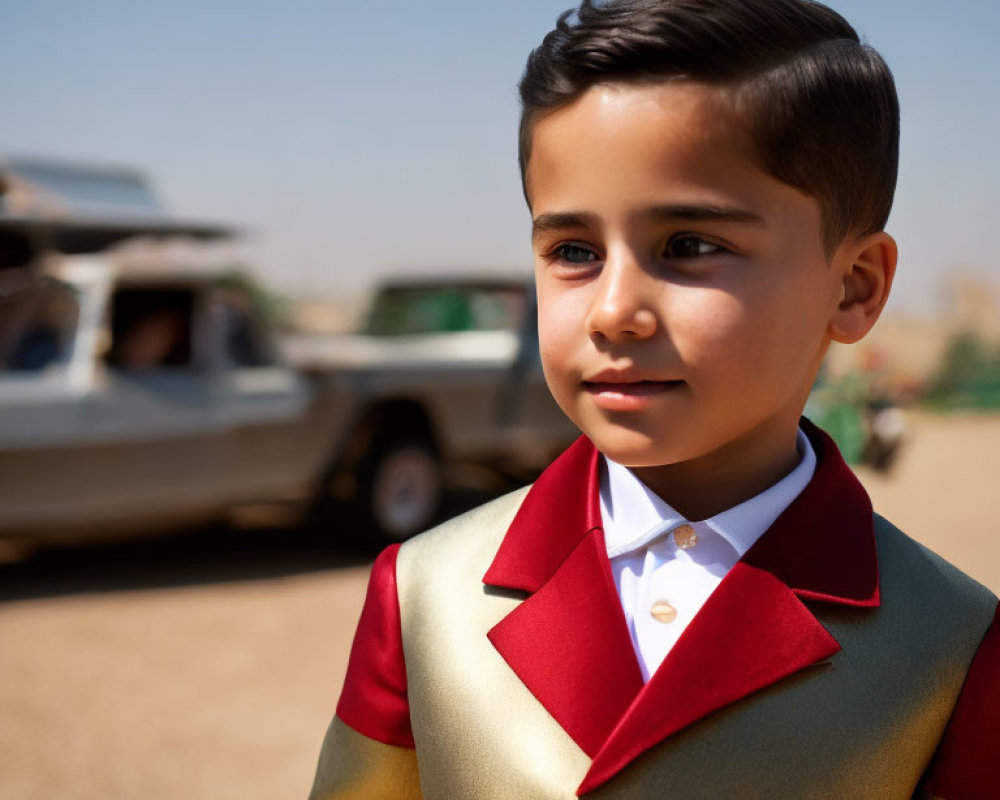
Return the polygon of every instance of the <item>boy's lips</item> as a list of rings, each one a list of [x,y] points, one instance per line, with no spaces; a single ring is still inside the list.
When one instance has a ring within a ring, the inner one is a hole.
[[[602,373],[583,381],[584,390],[590,395],[598,406],[606,410],[638,410],[647,406],[655,398],[685,384],[683,380],[629,379],[623,374]]]

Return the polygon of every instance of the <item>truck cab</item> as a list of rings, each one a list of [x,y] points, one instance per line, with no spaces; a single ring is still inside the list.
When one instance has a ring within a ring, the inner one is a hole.
[[[303,378],[283,364],[240,276],[229,274],[192,274],[163,270],[131,275],[119,273],[101,256],[61,257],[48,267],[5,276],[8,290],[0,320],[0,532],[59,537],[72,533],[112,533],[123,528],[168,526],[213,518],[238,502],[282,495],[303,483],[302,470],[288,470],[280,460],[289,430],[300,421],[311,396]]]

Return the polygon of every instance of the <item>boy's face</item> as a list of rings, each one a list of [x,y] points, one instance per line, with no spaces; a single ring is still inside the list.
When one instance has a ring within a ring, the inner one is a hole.
[[[830,323],[843,297],[842,273],[824,250],[818,201],[764,173],[754,159],[736,118],[725,110],[720,90],[689,82],[642,85],[597,85],[572,103],[540,116],[535,122],[526,182],[532,213],[541,354],[548,383],[560,407],[611,459],[633,467],[681,466],[714,455],[752,469],[754,459],[793,458],[797,423],[830,336]]]

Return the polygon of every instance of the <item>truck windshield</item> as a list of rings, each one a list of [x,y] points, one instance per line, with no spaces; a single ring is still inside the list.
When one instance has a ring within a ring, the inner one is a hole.
[[[0,374],[38,372],[65,362],[68,357],[79,318],[79,305],[75,290],[71,286],[49,277],[21,273],[16,275],[12,273],[0,273]]]
[[[392,287],[383,290],[376,296],[363,331],[369,335],[386,336],[471,331],[519,330],[523,322],[526,303],[525,292],[514,288],[470,287]]]

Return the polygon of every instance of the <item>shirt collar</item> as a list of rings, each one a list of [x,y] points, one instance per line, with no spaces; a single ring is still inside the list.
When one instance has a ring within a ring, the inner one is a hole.
[[[642,549],[679,525],[689,521],[650,489],[629,469],[603,456],[604,467],[601,471],[600,490],[600,508],[608,554],[611,558]],[[741,558],[810,482],[816,467],[816,455],[807,437],[800,428],[797,438],[797,448],[801,458],[798,465],[788,474],[761,493],[702,522],[724,538]]]
[[[800,424],[815,451],[817,462],[813,478],[742,559],[772,573],[803,598],[863,607],[879,606],[878,563],[871,504],[868,495],[843,460],[832,439],[804,418]],[[535,593],[556,573],[582,538],[601,529],[598,489],[598,451],[583,436],[546,470],[526,495],[484,578],[484,584]]]

